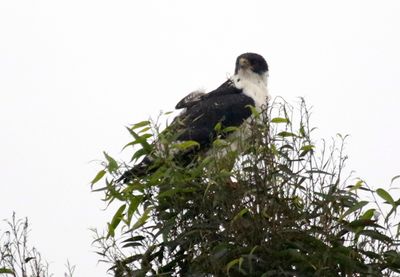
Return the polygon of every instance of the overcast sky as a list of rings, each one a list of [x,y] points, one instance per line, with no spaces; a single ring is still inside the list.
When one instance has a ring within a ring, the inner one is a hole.
[[[131,139],[123,126],[157,116],[160,110],[169,111],[187,93],[198,88],[213,89],[225,80],[227,75],[233,72],[236,57],[243,52],[257,52],[265,57],[270,67],[270,93],[296,104],[301,95],[313,109],[312,125],[319,127],[316,137],[330,138],[337,133],[350,134],[346,149],[349,159],[347,169],[355,171],[354,177],[362,177],[370,186],[388,188],[392,177],[400,173],[400,107],[400,16],[400,1],[338,1],[307,0],[259,1],[134,1],[71,0],[2,1],[0,7],[0,219],[9,218],[14,210],[19,217],[29,217],[32,230],[30,240],[51,263],[49,268],[57,276],[62,276],[67,259],[77,266],[76,276],[105,276],[105,266],[96,264],[98,258],[91,247],[91,227],[104,228],[113,211],[103,211],[102,195],[91,193],[89,183],[100,166],[94,160],[101,159],[103,149],[118,159],[127,158],[127,153],[121,153],[121,147]]]

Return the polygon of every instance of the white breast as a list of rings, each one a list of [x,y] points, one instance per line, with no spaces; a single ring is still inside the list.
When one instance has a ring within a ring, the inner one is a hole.
[[[244,70],[240,70],[237,74],[231,77],[232,80],[237,88],[243,90],[243,93],[255,100],[255,107],[260,109],[264,105],[267,103],[269,96],[267,85],[268,72],[261,76],[253,72],[247,70],[243,71]]]

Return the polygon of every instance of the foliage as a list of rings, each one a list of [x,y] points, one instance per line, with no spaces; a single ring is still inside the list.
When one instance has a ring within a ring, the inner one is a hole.
[[[312,128],[309,123],[309,112],[303,100],[296,109],[282,100],[273,103],[260,113],[253,109],[253,119],[248,128],[227,139],[222,136],[214,141],[212,152],[198,157],[184,168],[174,156],[176,149],[183,150],[197,145],[191,143],[184,145],[174,142],[174,135],[167,131],[159,132],[158,125],[148,121],[143,121],[128,128],[134,139],[129,145],[135,146],[133,156],[134,162],[145,154],[154,156],[156,166],[152,173],[125,183],[116,181],[127,167],[106,154],[104,167],[92,181],[93,191],[104,191],[107,204],[120,203],[113,217],[108,224],[107,236],[96,236],[96,242],[104,261],[112,263],[111,269],[115,276],[357,276],[389,276],[400,272],[400,256],[397,244],[398,233],[392,235],[394,224],[400,220],[395,217],[400,200],[396,200],[384,189],[372,190],[361,179],[348,186],[348,178],[342,177],[346,157],[343,152],[345,137],[340,136],[330,146],[324,141],[317,143],[311,139]],[[375,197],[384,199],[390,208],[386,215],[379,205]],[[361,198],[360,191],[372,195],[372,202]],[[215,127],[222,133],[230,126],[219,126]],[[102,187],[96,187],[100,179],[106,184]],[[239,145],[235,150],[230,146],[234,144]]]
[[[27,219],[17,219],[15,213],[12,216],[11,220],[6,220],[7,229],[0,234],[0,275],[3,276],[2,274],[10,276],[21,277],[44,277],[53,276],[49,272],[49,265],[42,257],[39,251],[34,247],[30,247],[28,241],[29,225]],[[67,272],[64,277],[72,277],[76,266],[71,266],[68,261],[67,266]]]

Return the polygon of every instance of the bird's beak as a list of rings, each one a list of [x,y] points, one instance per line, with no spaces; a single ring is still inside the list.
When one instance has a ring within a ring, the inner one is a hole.
[[[251,66],[250,65],[249,61],[245,58],[240,58],[239,62],[240,68],[245,69],[247,69]]]

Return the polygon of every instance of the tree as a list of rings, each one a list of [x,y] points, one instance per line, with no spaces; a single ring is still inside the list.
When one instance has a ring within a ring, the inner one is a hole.
[[[117,181],[126,168],[125,164],[116,162],[114,158],[105,153],[104,167],[92,181],[93,191],[104,191],[107,204],[119,202],[118,208],[108,225],[106,236],[97,235],[96,242],[103,260],[112,264],[111,269],[116,276],[358,276],[389,276],[400,271],[400,256],[397,244],[398,234],[393,227],[400,220],[395,217],[400,200],[395,201],[385,189],[372,190],[360,179],[351,185],[343,170],[346,159],[343,149],[345,138],[341,136],[329,146],[324,140],[320,143],[312,141],[309,112],[303,100],[296,109],[282,100],[277,100],[260,113],[254,110],[249,136],[237,136],[228,139],[218,138],[214,141],[212,153],[195,158],[189,166],[182,167],[174,158],[174,153],[196,147],[196,143],[173,143],[174,135],[167,132],[159,132],[159,126],[149,121],[143,121],[128,128],[134,140],[128,144],[135,146],[132,160],[136,161],[146,154],[152,154],[156,160],[157,169],[142,178],[137,178],[125,184]],[[389,213],[384,212],[376,200],[377,195],[385,201]],[[233,130],[228,126],[215,126],[222,133]],[[365,201],[365,193],[371,194],[375,201]],[[241,146],[237,149],[231,149],[233,141]],[[105,186],[97,188],[97,182],[104,180]],[[154,141],[161,145],[155,152]]]
[[[31,247],[28,242],[29,226],[28,219],[17,219],[15,213],[12,216],[11,220],[4,221],[6,224],[6,228],[4,232],[0,233],[0,274],[1,276],[5,275],[25,277],[48,277],[53,275],[49,271],[49,266],[40,253],[35,247]],[[67,273],[65,273],[65,277],[72,277],[76,266],[71,266],[67,261]]]

